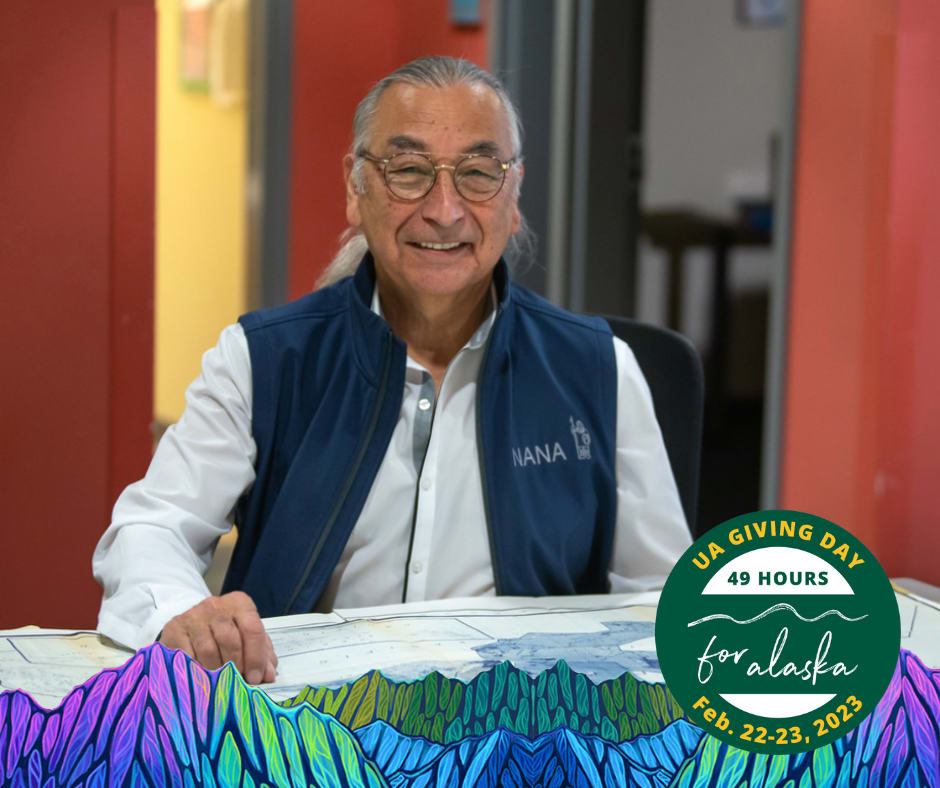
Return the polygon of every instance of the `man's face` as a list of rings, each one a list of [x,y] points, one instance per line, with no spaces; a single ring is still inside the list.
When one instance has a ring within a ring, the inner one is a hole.
[[[511,167],[500,192],[487,202],[468,202],[456,192],[450,170],[440,169],[432,190],[423,198],[408,202],[389,193],[379,165],[364,161],[362,194],[357,192],[351,178],[353,157],[344,160],[347,182],[347,218],[351,226],[362,229],[373,253],[381,286],[395,288],[399,296],[410,301],[429,297],[476,296],[487,288],[493,269],[511,236],[521,226],[516,194],[518,173]],[[408,151],[428,152],[435,163],[456,164],[462,154],[486,152],[506,162],[512,155],[508,119],[498,97],[486,86],[465,84],[442,88],[397,83],[381,95],[369,134],[369,153],[381,158]],[[428,245],[456,244],[454,248],[434,249]]]

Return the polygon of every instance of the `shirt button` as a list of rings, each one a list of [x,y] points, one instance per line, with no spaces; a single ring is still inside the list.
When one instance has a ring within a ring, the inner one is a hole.
[[[427,491],[431,489],[432,485],[432,480],[429,478],[423,478],[421,482],[421,490]]]
[[[423,568],[421,561],[414,561],[411,566],[412,572],[415,574],[420,574]]]
[[[431,406],[431,401],[427,398],[421,398],[418,402],[418,406],[420,410],[425,411],[429,410]]]

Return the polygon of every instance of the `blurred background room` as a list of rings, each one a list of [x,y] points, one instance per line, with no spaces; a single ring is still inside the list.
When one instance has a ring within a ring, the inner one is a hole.
[[[523,113],[525,170],[520,206],[539,237],[535,259],[519,266],[518,280],[573,311],[632,317],[678,330],[693,342],[705,364],[706,406],[696,535],[732,516],[762,508],[793,508],[829,518],[866,541],[890,575],[940,584],[940,518],[933,485],[940,476],[940,239],[940,90],[940,5],[934,0],[216,0],[5,0],[0,5],[0,298],[3,521],[0,527],[0,626],[94,627],[101,591],[91,576],[91,554],[120,489],[144,473],[155,439],[183,412],[185,387],[199,374],[201,355],[242,312],[307,293],[335,251],[345,220],[341,159],[349,147],[354,106],[376,80],[409,60],[434,53],[465,57],[500,75]]]

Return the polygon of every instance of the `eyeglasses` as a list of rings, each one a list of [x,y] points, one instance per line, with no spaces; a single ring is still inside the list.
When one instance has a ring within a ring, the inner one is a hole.
[[[504,162],[493,156],[482,154],[468,154],[461,157],[456,164],[435,164],[428,154],[412,152],[399,153],[387,158],[377,157],[362,151],[360,157],[381,166],[386,186],[392,194],[404,200],[417,200],[428,194],[433,187],[440,169],[451,170],[455,189],[462,198],[472,202],[484,202],[496,196],[502,188],[508,168],[514,163],[514,159]]]

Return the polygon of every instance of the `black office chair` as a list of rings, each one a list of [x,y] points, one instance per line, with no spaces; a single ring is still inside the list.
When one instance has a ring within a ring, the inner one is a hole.
[[[704,399],[704,378],[701,360],[694,346],[686,337],[674,331],[627,318],[604,315],[614,334],[625,341],[633,351],[650,387],[656,415],[658,419],[688,525],[693,537],[697,536],[696,523],[700,468]]]

